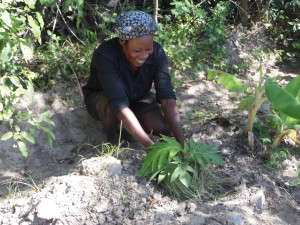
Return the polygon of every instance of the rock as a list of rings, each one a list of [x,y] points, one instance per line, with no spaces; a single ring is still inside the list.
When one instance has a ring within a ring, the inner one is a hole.
[[[223,143],[221,142],[223,141],[217,140],[206,140],[205,142],[207,143],[205,144],[212,145],[218,150],[219,150]]]
[[[242,215],[238,214],[231,214],[233,215],[228,215],[226,218],[227,222],[229,222],[229,224],[239,225],[243,225],[244,223],[244,217],[243,219]]]
[[[190,213],[194,212],[197,208],[197,205],[195,203],[191,202],[189,202],[186,207],[187,207],[188,212]]]
[[[105,157],[97,157],[89,159],[83,161],[81,167],[81,172],[83,175],[90,176],[94,176],[101,175],[107,173],[111,175],[117,175],[121,174],[122,170],[121,161],[116,159],[116,158],[109,156]]]
[[[254,195],[253,194],[250,200],[250,203],[254,206],[260,209],[261,209],[265,202],[265,196],[263,190],[261,190],[257,191]]]
[[[36,208],[37,216],[40,219],[45,220],[58,219],[62,218],[61,211],[61,210],[57,204],[53,201],[48,199],[43,199],[37,206]]]
[[[230,155],[230,151],[227,149],[222,149],[221,152],[221,154],[225,156]]]
[[[206,218],[200,215],[195,215],[191,217],[190,220],[189,224],[192,225],[202,225],[206,224]]]

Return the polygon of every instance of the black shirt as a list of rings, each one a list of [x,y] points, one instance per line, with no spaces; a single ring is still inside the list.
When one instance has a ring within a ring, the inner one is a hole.
[[[103,91],[107,98],[110,106],[116,113],[129,106],[133,102],[147,95],[151,89],[153,82],[156,92],[156,98],[158,102],[162,99],[176,99],[171,82],[168,66],[167,58],[161,45],[155,41],[153,44],[153,54],[148,57],[144,64],[140,67],[137,76],[133,75],[124,55],[120,44],[118,38],[114,38],[105,42],[98,47],[94,52],[90,68],[90,76],[87,84],[82,88],[84,96],[87,97],[90,93]]]

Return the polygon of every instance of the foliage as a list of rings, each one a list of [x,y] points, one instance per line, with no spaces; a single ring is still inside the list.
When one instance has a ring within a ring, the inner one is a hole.
[[[156,40],[163,45],[167,55],[172,64],[172,68],[180,71],[205,69],[203,68],[210,66],[221,69],[226,67],[225,54],[226,56],[227,51],[223,44],[226,40],[227,34],[226,19],[230,11],[230,2],[220,2],[213,8],[207,9],[195,4],[190,1],[187,0],[183,1],[174,1],[170,4],[175,7],[171,11],[171,15],[164,15],[161,19],[166,23],[160,24],[161,28],[156,35]]]
[[[209,80],[213,80],[218,76],[220,77],[216,80],[227,89],[244,93],[245,97],[241,101],[239,109],[249,109],[247,124],[245,131],[247,133],[253,130],[253,125],[257,111],[264,101],[265,103],[268,99],[274,108],[273,115],[269,117],[277,127],[275,137],[273,141],[273,147],[277,146],[284,136],[290,135],[296,143],[297,142],[296,131],[291,126],[299,124],[300,100],[300,75],[290,81],[285,88],[281,88],[272,78],[266,79],[262,70],[260,68],[260,79],[254,86],[254,92],[248,91],[248,89],[244,86],[232,75],[219,71],[209,71],[207,78]]]
[[[279,148],[273,148],[269,151],[268,156],[267,165],[271,166],[272,168],[279,169],[283,169],[283,162],[291,156],[291,155],[288,149],[286,148],[281,149]]]
[[[150,176],[150,181],[156,177],[157,177],[158,184],[164,180],[171,183],[175,181],[179,182],[186,187],[189,187],[194,175],[198,173],[196,170],[197,166],[201,167],[205,167],[212,166],[214,162],[219,165],[224,165],[222,158],[217,154],[219,151],[212,149],[215,147],[205,145],[201,142],[195,143],[192,139],[182,147],[178,142],[166,136],[162,135],[163,139],[167,142],[159,142],[149,147],[154,150],[152,150],[148,153],[142,166],[138,174],[140,176]]]
[[[0,3],[0,11],[1,15],[0,22],[0,68],[1,72],[0,79],[0,123],[5,124],[10,131],[7,132],[1,136],[1,140],[7,140],[12,138],[19,148],[22,154],[27,158],[28,154],[26,143],[29,142],[34,144],[35,140],[33,134],[36,129],[42,130],[46,135],[51,146],[55,137],[52,131],[41,123],[44,122],[54,125],[48,113],[44,113],[37,119],[35,114],[30,111],[25,103],[23,105],[27,111],[22,110],[20,106],[20,98],[24,95],[28,95],[32,101],[34,91],[33,80],[38,75],[22,65],[24,61],[27,62],[33,58],[34,41],[36,40],[41,44],[41,30],[44,26],[42,16],[39,12],[35,11],[35,1],[24,1],[25,5],[20,1],[4,1]],[[20,124],[29,123],[31,127],[30,131],[22,130]],[[26,36],[30,31],[33,36]]]

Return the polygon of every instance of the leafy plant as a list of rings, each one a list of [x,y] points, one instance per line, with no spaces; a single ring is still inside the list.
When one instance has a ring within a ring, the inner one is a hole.
[[[217,81],[226,88],[233,91],[238,91],[244,93],[245,97],[241,101],[239,108],[242,109],[249,109],[248,118],[245,133],[252,132],[255,119],[258,109],[268,99],[274,108],[273,112],[273,116],[270,117],[276,126],[276,134],[272,146],[276,147],[285,135],[290,135],[297,143],[296,133],[294,129],[289,129],[291,126],[297,129],[295,125],[300,123],[300,110],[300,75],[290,81],[288,85],[284,88],[282,88],[271,78],[265,79],[262,71],[260,68],[260,78],[257,84],[254,84],[254,92],[248,91],[248,89],[237,80],[233,75],[219,71],[209,71],[207,78],[209,80],[213,80],[217,77]]]
[[[284,148],[283,149],[277,148],[273,148],[268,152],[268,156],[267,165],[268,165],[274,168],[279,169],[283,169],[283,162],[291,156],[291,155],[288,149]]]
[[[45,127],[41,124],[43,121],[52,125],[55,124],[50,119],[49,113],[41,115],[39,119],[35,119],[36,117],[20,99],[22,96],[27,95],[32,101],[34,90],[33,79],[37,78],[37,73],[30,71],[27,67],[23,66],[33,58],[34,45],[35,41],[41,44],[41,31],[44,26],[42,15],[39,11],[35,10],[35,5],[36,1],[21,1],[4,1],[0,2],[0,72],[0,124],[5,124],[10,131],[7,132],[1,136],[1,140],[7,140],[12,138],[26,158],[28,154],[26,142],[36,143],[33,134],[35,129],[39,129],[45,132],[51,145],[54,138],[54,134],[49,128]],[[33,125],[29,132],[21,129],[20,124],[27,123]],[[22,104],[28,110],[20,110]]]
[[[222,158],[216,153],[220,152],[216,150],[215,151],[213,146],[205,145],[201,142],[195,143],[192,139],[182,147],[178,142],[166,136],[161,135],[166,142],[159,142],[149,147],[149,148],[153,149],[147,155],[141,169],[138,174],[140,176],[150,176],[150,181],[157,177],[158,184],[164,180],[171,183],[175,182],[179,182],[186,187],[190,186],[192,177],[197,173],[196,168],[197,166],[201,167],[205,167],[212,166],[214,162],[219,165],[224,165]]]

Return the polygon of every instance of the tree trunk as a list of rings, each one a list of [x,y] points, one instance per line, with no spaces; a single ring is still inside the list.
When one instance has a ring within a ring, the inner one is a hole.
[[[240,4],[239,12],[242,24],[245,27],[247,27],[249,23],[249,7],[248,0],[239,0]]]

